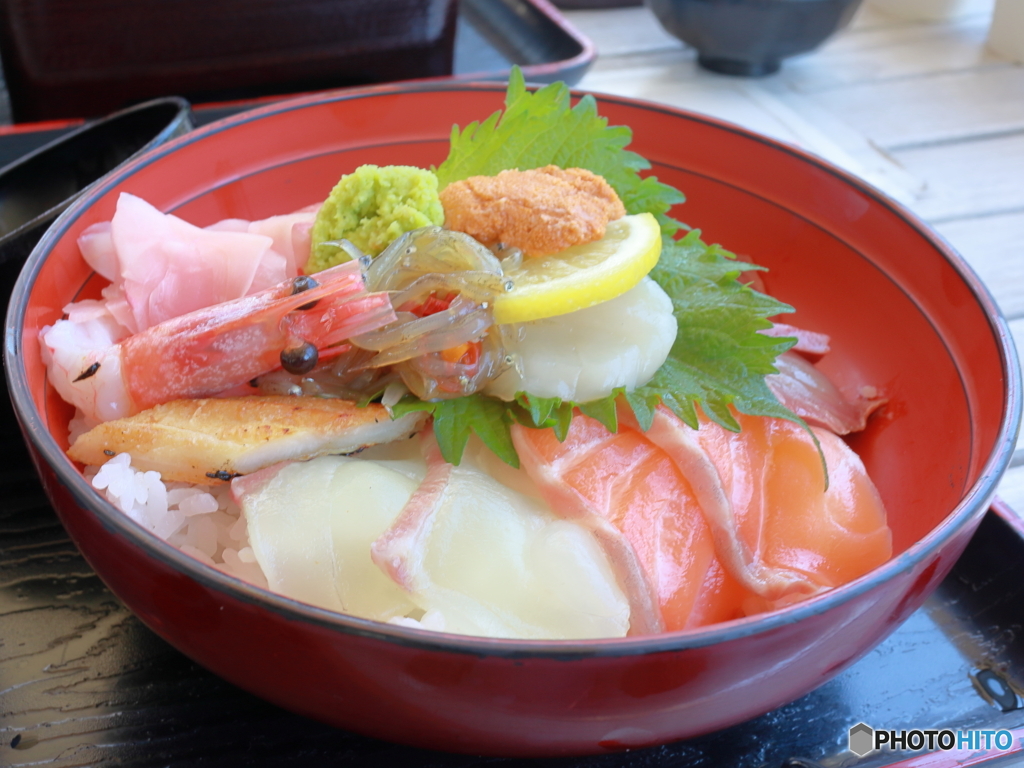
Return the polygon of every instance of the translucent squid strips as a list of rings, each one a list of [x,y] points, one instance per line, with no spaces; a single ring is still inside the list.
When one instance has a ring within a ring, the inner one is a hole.
[[[41,330],[42,353],[49,379],[63,399],[81,409],[88,425],[132,415],[155,405],[177,399],[210,396],[242,384],[289,361],[303,363],[305,358],[338,353],[348,348],[341,344],[352,335],[364,333],[394,320],[394,313],[386,293],[366,294],[358,265],[352,262],[318,274],[317,283],[286,281],[266,291],[176,317],[126,338],[117,339],[112,324],[101,319],[62,320]]]
[[[367,269],[366,280],[369,290],[391,292],[398,319],[382,329],[352,338],[354,345],[378,352],[367,367],[393,366],[409,390],[422,399],[453,398],[477,392],[507,367],[504,330],[493,322],[493,297],[507,288],[500,263],[490,251],[466,234],[429,226],[406,234],[390,245]]]

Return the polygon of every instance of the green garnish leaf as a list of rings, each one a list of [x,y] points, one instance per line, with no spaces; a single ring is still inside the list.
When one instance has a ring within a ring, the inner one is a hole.
[[[606,397],[585,403],[577,404],[582,414],[598,420],[610,433],[616,433],[618,429],[618,419],[616,402],[619,395],[625,392],[624,388],[618,388]]]
[[[558,398],[545,398],[529,395],[524,392],[518,392],[516,396],[516,402],[529,413],[529,423],[540,429],[541,425],[551,426],[553,422],[551,418],[552,414],[556,412],[562,401]]]
[[[519,464],[509,430],[514,422],[533,428],[552,428],[560,441],[565,439],[576,407],[614,432],[618,429],[617,397],[623,395],[642,429],[650,429],[657,406],[663,403],[692,428],[698,428],[698,409],[726,429],[740,430],[730,406],[745,414],[783,418],[807,426],[802,420],[779,403],[763,377],[775,372],[774,359],[797,340],[771,337],[759,332],[772,326],[769,317],[793,311],[791,307],[742,284],[737,279],[743,272],[762,268],[742,262],[719,246],[705,244],[696,230],[675,241],[674,236],[690,228],[668,215],[671,208],[685,199],[681,192],[650,177],[639,176],[651,166],[643,157],[625,149],[633,135],[626,126],[610,126],[597,112],[595,100],[588,94],[572,105],[568,87],[557,82],[530,93],[519,69],[511,71],[505,109],[461,129],[452,127],[450,155],[436,170],[440,188],[473,175],[493,175],[511,168],[525,170],[550,165],[585,168],[604,177],[620,196],[629,214],[651,212],[662,226],[663,246],[659,262],[650,275],[671,297],[679,332],[668,358],[650,382],[632,392],[617,390],[604,399],[582,404],[518,392],[515,402],[508,403],[479,394],[427,404],[408,396],[393,409],[396,416],[418,409],[434,413],[434,430],[446,461],[458,464],[471,432],[476,433],[494,452],[513,467]]]
[[[655,409],[662,400],[661,395],[653,391],[646,392],[638,390],[625,393],[625,398],[633,412],[641,429],[645,431],[649,430],[653,423]]]
[[[438,404],[437,402],[423,401],[412,395],[406,395],[397,403],[391,407],[391,414],[393,419],[397,419],[412,412],[421,411],[425,411],[432,414]]]
[[[770,337],[758,332],[772,326],[769,317],[792,311],[790,306],[755,291],[736,280],[740,273],[757,267],[737,261],[734,255],[715,245],[704,244],[698,231],[692,231],[679,241],[665,240],[660,260],[651,275],[671,297],[679,330],[668,359],[650,382],[627,397],[642,426],[651,417],[646,413],[659,399],[693,429],[698,427],[696,407],[727,430],[739,431],[739,426],[728,409],[730,405],[747,414],[800,420],[780,404],[766,384],[763,376],[775,372],[775,357],[792,347],[796,339]]]
[[[427,402],[408,395],[391,408],[395,419],[412,411],[428,411],[434,415],[433,429],[443,457],[449,464],[459,465],[471,433],[475,433],[491,451],[508,464],[518,468],[519,460],[511,438],[509,417],[507,413],[507,405],[501,401],[479,394],[475,394],[458,398]]]
[[[515,404],[520,407],[510,409],[511,415],[517,422],[531,428],[552,428],[557,438],[560,442],[565,440],[572,417],[575,403],[563,401],[559,398],[544,398],[520,391],[516,396]]]

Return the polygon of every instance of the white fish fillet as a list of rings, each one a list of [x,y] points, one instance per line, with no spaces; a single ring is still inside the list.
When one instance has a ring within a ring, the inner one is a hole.
[[[328,398],[281,396],[249,396],[171,401],[130,417],[105,422],[79,437],[68,451],[71,458],[84,464],[101,465],[113,455],[128,451],[137,470],[157,470],[165,481],[209,483],[251,473],[284,460],[304,460],[327,454],[350,454],[368,446],[406,438],[417,432],[427,415],[414,412],[393,421],[384,406],[374,404],[361,408],[349,401]]]
[[[479,636],[560,639],[624,636],[630,626],[630,605],[598,540],[580,525],[556,518],[541,500],[518,493],[465,462],[457,468],[444,462],[434,440],[428,437],[426,476],[389,528],[370,546],[373,560],[428,616],[443,617],[444,631]]]

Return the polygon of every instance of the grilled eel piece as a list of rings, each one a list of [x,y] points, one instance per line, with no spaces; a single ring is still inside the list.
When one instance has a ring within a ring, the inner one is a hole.
[[[160,471],[163,480],[206,484],[224,482],[285,460],[304,460],[326,454],[351,454],[369,446],[409,437],[419,430],[426,416],[422,413],[411,413],[393,421],[385,408],[377,403],[363,408],[342,399],[293,396],[247,396],[243,397],[178,400],[156,406],[131,417],[105,422],[78,437],[67,453],[73,460],[89,465],[100,465],[118,453],[129,452],[135,469]]]

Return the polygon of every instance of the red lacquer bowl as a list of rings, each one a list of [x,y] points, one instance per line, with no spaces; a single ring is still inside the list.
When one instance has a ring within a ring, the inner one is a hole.
[[[102,579],[149,627],[196,661],[232,682],[296,712],[364,734],[430,748],[507,755],[590,753],[656,744],[709,732],[764,713],[813,689],[862,656],[915,610],[952,567],[982,516],[1010,456],[1021,410],[1019,370],[1008,332],[989,294],[952,250],[905,210],[863,183],[814,157],[727,124],[663,107],[613,97],[599,100],[602,114],[635,130],[633,148],[651,160],[657,177],[685,191],[689,200],[675,214],[743,257],[771,268],[766,285],[775,296],[798,307],[793,323],[831,335],[834,349],[823,365],[847,391],[877,385],[891,400],[885,412],[854,440],[888,508],[896,554],[890,562],[851,584],[787,610],[694,631],[612,641],[564,642],[504,641],[435,634],[333,614],[254,588],[204,566],[149,534],[96,495],[64,453],[69,410],[48,387],[37,344],[37,332],[86,286],[96,288],[74,242],[85,226],[111,218],[119,191],[130,191],[201,226],[229,216],[257,219],[321,201],[340,175],[363,163],[431,165],[444,160],[451,126],[484,118],[503,104],[502,86],[423,84],[333,93],[282,103],[210,126],[153,151],[119,171],[68,210],[42,240],[20,278],[9,309],[4,358],[15,408],[45,486],[69,533]]]

